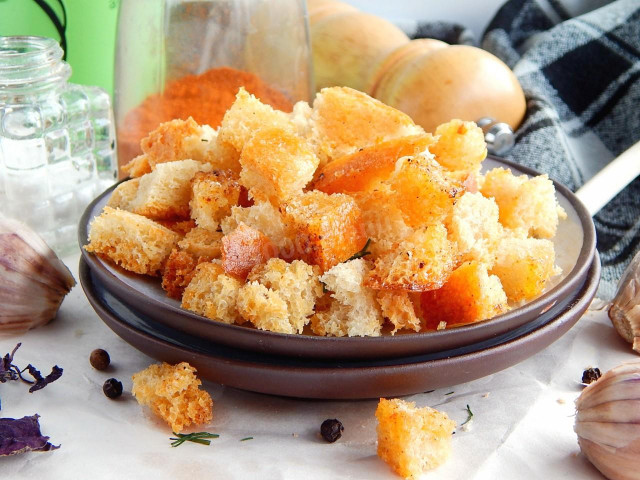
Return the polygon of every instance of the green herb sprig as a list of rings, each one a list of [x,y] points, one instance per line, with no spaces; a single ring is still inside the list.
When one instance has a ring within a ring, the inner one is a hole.
[[[468,423],[472,418],[474,414],[473,413],[470,408],[468,404],[467,403],[466,408],[468,417],[467,418],[460,426],[462,426]]]
[[[211,441],[206,439],[215,438],[219,438],[219,435],[217,434],[206,432],[196,432],[188,434],[181,434],[173,432],[176,437],[171,437],[170,440],[172,440],[171,447],[177,447],[188,441],[205,445],[210,445]]]
[[[246,437],[239,440],[242,442],[247,441],[249,440],[251,440],[255,437],[251,436],[248,436],[250,437]]]
[[[367,250],[369,247],[371,242],[371,238],[369,238],[361,250],[352,255],[347,261],[349,261],[361,258],[367,255],[371,254],[371,252]]]

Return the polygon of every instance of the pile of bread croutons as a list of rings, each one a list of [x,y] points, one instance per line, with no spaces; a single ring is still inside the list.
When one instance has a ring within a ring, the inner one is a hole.
[[[291,113],[276,111],[242,89],[217,130],[189,119],[164,123],[142,141],[143,154],[124,167],[131,178],[116,187],[102,213],[91,221],[87,249],[133,272],[161,277],[166,295],[181,300],[182,307],[215,321],[247,325],[274,332],[342,336],[377,336],[386,333],[438,330],[491,318],[539,295],[550,278],[558,274],[552,238],[564,212],[557,202],[553,184],[546,175],[530,178],[501,168],[479,173],[487,151],[482,130],[472,122],[452,120],[428,134],[405,114],[357,91],[342,87],[322,89],[311,105],[299,101]]]

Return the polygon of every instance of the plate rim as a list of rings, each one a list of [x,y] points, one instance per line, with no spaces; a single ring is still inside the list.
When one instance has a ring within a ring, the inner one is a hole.
[[[224,356],[191,351],[186,348],[156,337],[119,318],[105,308],[93,294],[87,291],[87,276],[80,271],[80,282],[90,303],[101,320],[117,335],[133,347],[152,358],[164,361],[188,361],[198,369],[202,378],[231,387],[259,393],[309,399],[359,399],[407,395],[423,392],[430,389],[448,387],[480,378],[511,367],[543,350],[563,336],[582,316],[590,304],[597,290],[601,268],[599,256],[595,255],[589,273],[580,293],[560,315],[530,332],[501,344],[457,356],[412,363],[375,366],[360,366],[306,367],[300,364],[278,365],[231,359]],[[496,367],[487,364],[494,356],[508,354],[510,359]],[[149,351],[159,345],[172,359],[160,358]],[[471,374],[468,369],[458,367],[466,362],[478,367],[477,373]],[[442,370],[448,367],[456,370],[448,375],[442,375]],[[149,342],[146,348],[141,348],[137,345],[142,340]],[[278,380],[280,387],[274,385],[273,376]],[[243,372],[248,374],[249,379],[242,379]],[[84,269],[91,274],[88,264]],[[213,362],[215,367],[203,363]],[[264,381],[267,375],[272,381]]]

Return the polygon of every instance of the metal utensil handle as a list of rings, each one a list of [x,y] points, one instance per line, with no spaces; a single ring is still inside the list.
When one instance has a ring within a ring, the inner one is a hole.
[[[640,174],[640,143],[639,141],[617,157],[575,192],[576,196],[580,199],[592,216],[599,212],[605,205],[619,193]]]

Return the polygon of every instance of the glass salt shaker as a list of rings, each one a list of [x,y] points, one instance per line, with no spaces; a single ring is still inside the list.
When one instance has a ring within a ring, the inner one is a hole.
[[[100,88],[76,85],[68,82],[71,72],[70,66],[62,60],[63,51],[54,39],[29,36],[0,37],[0,214],[19,219],[35,229],[51,247],[60,254],[68,253],[77,248],[77,225],[83,211],[93,198],[117,179],[117,160],[115,154],[115,132],[110,96]]]

